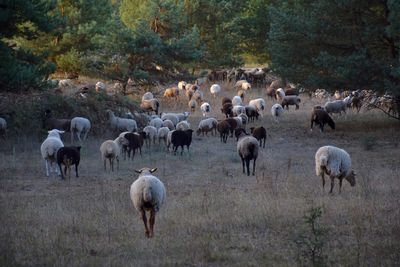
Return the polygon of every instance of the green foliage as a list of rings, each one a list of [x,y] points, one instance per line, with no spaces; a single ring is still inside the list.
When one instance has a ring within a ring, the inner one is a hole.
[[[60,55],[57,61],[59,70],[63,71],[67,73],[78,73],[82,70],[83,66],[83,64],[81,60],[82,55],[83,54],[79,52],[74,48],[73,47],[70,51],[62,55]]]

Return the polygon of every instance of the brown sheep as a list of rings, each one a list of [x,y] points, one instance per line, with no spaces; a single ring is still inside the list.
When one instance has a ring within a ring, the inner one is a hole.
[[[231,103],[232,105],[232,100],[230,98],[224,97],[222,99],[222,106],[227,103]]]
[[[217,129],[220,134],[220,138],[221,142],[226,143],[227,139],[229,135],[230,128],[230,124],[226,121],[225,120],[223,121],[218,122],[217,127]]]
[[[56,129],[64,131],[70,131],[71,120],[69,119],[58,119],[54,118],[51,110],[47,109],[45,112],[45,116],[43,120],[43,127],[45,130],[49,130]]]
[[[233,107],[232,103],[225,103],[221,109],[221,111],[224,115],[225,113],[226,118],[234,116],[233,115]]]
[[[289,96],[284,96],[281,104],[284,109],[286,105],[287,110],[288,108],[289,110],[289,105],[294,105],[296,106],[296,110],[299,109],[299,104],[301,101],[300,97],[293,95]]]
[[[251,127],[250,130],[254,138],[255,137],[260,143],[260,147],[266,148],[265,147],[266,140],[267,134],[266,129],[262,126],[260,127]],[[264,140],[264,144],[261,143],[263,143],[262,140]]]
[[[176,87],[170,87],[172,88],[167,88],[164,93],[164,97],[170,98],[174,98],[178,99],[179,95],[179,89]]]
[[[227,118],[223,121],[227,121],[229,123],[230,127],[231,138],[232,137],[233,137],[234,130],[238,127],[238,121],[234,118]]]
[[[328,113],[321,107],[320,106],[316,106],[313,110],[311,116],[311,126],[310,130],[312,131],[314,122],[318,125],[319,125],[320,131],[323,132],[325,124],[328,124],[334,131],[335,127],[335,123]]]
[[[143,100],[141,104],[140,103],[140,108],[141,108],[149,113],[149,112],[154,111],[156,115],[158,115],[159,107],[160,105],[158,100],[154,98],[153,99],[147,100]]]
[[[276,89],[272,87],[267,87],[266,92],[266,93],[270,98],[275,99],[276,99]]]
[[[61,147],[57,152],[57,163],[59,167],[61,174],[61,178],[64,179],[67,174],[67,170],[69,173],[69,178],[71,174],[70,166],[72,165],[76,165],[75,166],[76,177],[79,177],[78,172],[78,166],[80,162],[80,152],[81,146],[72,146],[70,147]],[[61,166],[62,164],[66,167],[64,167],[64,173]]]
[[[253,160],[253,168],[252,175],[255,175],[255,172],[256,160],[258,156],[259,145],[257,139],[252,136],[248,136],[244,133],[242,132],[239,136],[239,140],[237,143],[237,151],[242,161],[243,171],[244,174],[245,172],[245,165],[246,163],[247,170],[247,174],[249,177],[250,173],[249,167],[250,163],[250,160],[254,159]]]

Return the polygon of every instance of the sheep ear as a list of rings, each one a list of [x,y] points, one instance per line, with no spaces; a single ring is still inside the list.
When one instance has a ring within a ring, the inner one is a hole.
[[[140,174],[141,172],[142,174],[142,170],[138,170],[134,169],[135,172]]]
[[[61,134],[65,133],[65,131],[62,131],[58,130],[58,133]]]
[[[156,171],[157,169],[158,168],[154,168],[150,170],[150,173],[152,173]]]

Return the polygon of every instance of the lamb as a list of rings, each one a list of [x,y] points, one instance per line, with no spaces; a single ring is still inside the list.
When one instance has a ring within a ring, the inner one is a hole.
[[[216,84],[214,84],[210,87],[210,91],[211,93],[214,97],[214,98],[220,93],[221,89],[220,85]]]
[[[233,115],[233,107],[232,103],[225,103],[221,109],[221,111],[224,115],[225,113],[226,118],[234,116]]]
[[[59,169],[61,173],[61,178],[64,179],[64,174],[67,175],[67,170],[69,173],[69,178],[71,174],[70,166],[72,165],[76,165],[75,166],[76,177],[79,177],[78,172],[78,166],[80,162],[80,152],[81,146],[75,146],[65,147],[65,146],[60,148],[57,152],[57,162]],[[63,173],[61,165],[62,163],[65,167],[64,166],[64,171]]]
[[[77,136],[79,141],[81,141],[81,134],[83,134],[83,140],[86,140],[87,135],[91,128],[91,124],[89,120],[87,118],[81,117],[74,117],[71,121],[70,131],[71,133],[71,143],[73,143],[74,139],[74,134],[76,133]]]
[[[148,100],[143,100],[140,105],[141,106],[139,107],[148,112],[150,112],[154,111],[157,116],[159,109],[159,107],[160,105],[158,100],[155,98]]]
[[[245,96],[246,95],[246,91],[244,90],[240,90],[237,92],[237,97],[238,95],[241,99],[243,104]]]
[[[316,175],[321,176],[323,189],[325,185],[325,180],[324,175],[326,174],[330,176],[331,182],[331,186],[330,193],[332,193],[334,186],[334,178],[339,178],[339,194],[341,191],[343,177],[349,182],[352,187],[356,185],[355,176],[355,172],[351,168],[351,159],[349,154],[345,150],[332,146],[323,146],[318,149],[315,155],[315,161]]]
[[[212,135],[216,134],[217,127],[218,121],[214,118],[208,118],[200,121],[198,127],[197,131],[196,132],[198,136],[199,134],[200,136],[201,132],[204,137],[204,132],[208,137],[208,132],[212,131],[211,132]]]
[[[179,95],[179,89],[176,87],[170,87],[172,88],[167,88],[164,93],[164,97],[173,98],[178,99]]]
[[[146,100],[150,100],[154,98],[154,95],[150,92],[146,92],[142,97],[142,102],[144,102]]]
[[[184,81],[180,81],[178,84],[178,89],[181,90],[186,90],[186,85],[188,84]]]
[[[254,138],[255,137],[260,143],[259,146],[265,148],[266,139],[267,135],[266,129],[262,126],[260,127],[251,127],[250,130]],[[264,140],[264,144],[262,146],[262,140]]]
[[[152,175],[157,169],[157,168],[152,169],[148,168],[143,168],[139,170],[135,170],[139,175],[138,179],[133,182],[130,189],[130,194],[131,200],[136,210],[141,213],[141,216],[145,226],[145,235],[148,239],[154,236],[154,232],[155,216],[165,201],[166,197],[166,191],[163,183],[156,177]],[[149,227],[147,222],[146,211],[150,211]]]
[[[226,143],[229,135],[230,129],[230,124],[226,121],[225,120],[223,121],[218,122],[217,127],[217,129],[220,134],[220,138],[221,142]]]
[[[95,88],[96,92],[106,91],[106,86],[102,81],[101,83],[100,81],[96,83]]]
[[[209,103],[206,102],[204,103],[200,106],[201,112],[202,110],[203,117],[208,117],[208,115],[209,115],[211,111],[211,107]]]
[[[246,108],[244,106],[238,105],[234,105],[236,106],[233,106],[232,112],[234,116],[239,116],[237,115],[242,114],[246,113]]]
[[[259,113],[257,111],[256,107],[248,105],[246,106],[245,107],[245,112],[248,117],[250,121],[254,122],[254,118],[256,118],[258,121]]]
[[[134,160],[134,158],[137,148],[139,151],[140,155],[142,155],[142,153],[141,149],[143,145],[144,141],[146,137],[146,133],[144,132],[140,132],[138,133],[127,133],[123,136],[128,140],[128,147],[127,151],[128,155],[128,158],[130,158],[130,153],[132,150],[132,160]]]
[[[107,110],[107,114],[109,115],[110,123],[112,129],[118,131],[127,131],[132,132],[137,131],[138,128],[137,125],[136,121],[132,119],[121,118],[114,115],[114,114],[111,110]]]
[[[251,100],[249,101],[249,105],[252,106],[254,106],[259,114],[260,114],[261,117],[263,117],[263,111],[265,110],[266,106],[265,100],[262,98],[256,98],[258,99]]]
[[[111,171],[114,171],[114,160],[116,160],[117,164],[117,170],[119,170],[119,158],[122,151],[122,146],[127,145],[129,144],[128,140],[123,136],[119,136],[114,140],[107,140],[102,143],[100,147],[100,150],[102,158],[104,165],[104,169],[106,172],[106,161],[108,158],[109,162]]]
[[[193,99],[191,99],[188,103],[188,105],[190,109],[191,112],[195,112],[195,111],[197,107],[197,102]]]
[[[157,117],[157,118],[152,119],[149,123],[149,125],[155,127],[157,129],[158,129],[164,126],[164,124],[163,120]]]
[[[146,133],[146,144],[149,149],[151,142],[152,140],[154,145],[155,144],[157,136],[157,128],[153,126],[146,126],[142,131]]]
[[[281,104],[284,109],[286,107],[289,111],[289,105],[294,105],[296,106],[296,110],[299,109],[299,104],[301,101],[300,97],[292,95],[288,96],[284,96]]]
[[[247,170],[247,174],[249,177],[250,173],[249,167],[250,163],[250,160],[254,159],[253,160],[253,168],[252,175],[255,175],[255,172],[256,160],[258,156],[259,146],[258,140],[254,137],[253,136],[249,136],[242,132],[239,136],[239,140],[237,143],[237,151],[242,161],[243,173],[245,173],[245,165],[246,163]]]
[[[172,121],[167,119],[168,120],[164,120],[163,123],[163,127],[168,127],[169,130],[174,130],[175,128],[175,127]]]
[[[282,88],[278,88],[276,91],[276,99],[280,101],[282,101],[285,96],[285,93],[283,89]]]
[[[61,131],[65,131],[66,132],[70,130],[71,120],[67,119],[58,119],[54,118],[51,110],[47,109],[45,112],[45,116],[43,120],[43,128],[47,130],[57,129]]]
[[[54,130],[48,131],[48,135],[46,139],[44,141],[41,146],[41,154],[43,159],[45,160],[46,174],[47,178],[49,176],[49,172],[51,172],[53,162],[56,162],[56,158],[57,152],[60,148],[64,146],[63,142],[61,141],[60,134],[63,134],[64,132],[57,129],[52,129]],[[56,167],[56,171],[59,175],[59,171]]]
[[[333,120],[325,110],[320,108],[314,108],[311,115],[311,126],[310,130],[312,131],[314,122],[320,127],[320,131],[323,132],[325,124],[327,123],[334,131],[335,127],[335,123]]]
[[[176,126],[176,130],[186,130],[190,129],[190,124],[186,121],[183,121],[179,122]]]
[[[171,137],[171,143],[173,144],[173,148],[175,155],[179,145],[181,148],[181,156],[185,145],[186,146],[189,153],[189,147],[192,141],[192,135],[193,131],[192,129],[188,129],[186,130],[176,130],[172,132]]]
[[[284,112],[284,110],[282,106],[279,104],[278,103],[274,104],[271,108],[271,113],[274,118],[276,122],[278,122],[278,118],[282,116]]]
[[[329,101],[325,103],[324,108],[327,113],[337,113],[341,114],[342,112],[346,113],[347,104],[345,101],[341,100],[337,100],[333,101]]]
[[[240,96],[234,96],[232,99],[232,105],[234,106],[238,105],[242,105],[242,100]]]
[[[166,146],[167,142],[167,138],[168,134],[170,131],[171,130],[167,127],[160,127],[162,128],[158,129],[157,137],[159,141],[159,145],[161,139],[164,140],[164,143]]]
[[[0,118],[0,134],[4,139],[6,135],[7,126],[7,123],[5,119],[1,117]]]

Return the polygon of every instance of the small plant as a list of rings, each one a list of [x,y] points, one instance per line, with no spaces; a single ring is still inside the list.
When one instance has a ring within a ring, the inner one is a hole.
[[[300,231],[296,235],[294,241],[297,246],[299,250],[299,260],[307,265],[319,266],[323,266],[325,257],[324,258],[323,248],[326,242],[326,237],[328,229],[320,225],[319,221],[323,214],[323,207],[311,207],[303,218],[303,223],[300,228]]]
[[[376,136],[372,135],[368,135],[361,139],[361,141],[362,145],[364,149],[364,150],[368,151],[373,149],[377,142],[377,140]]]

